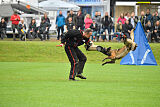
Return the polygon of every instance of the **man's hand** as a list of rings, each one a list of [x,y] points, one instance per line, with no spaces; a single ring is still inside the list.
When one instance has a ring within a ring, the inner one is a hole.
[[[155,33],[157,33],[157,30],[154,30]]]
[[[59,45],[55,45],[58,47],[63,47],[64,44],[62,43]]]

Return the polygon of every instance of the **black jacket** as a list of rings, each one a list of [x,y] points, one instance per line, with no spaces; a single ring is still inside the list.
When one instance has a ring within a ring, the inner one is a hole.
[[[79,46],[85,44],[83,43],[88,44],[89,44],[89,38],[86,38],[84,37],[82,32],[78,30],[74,29],[75,30],[71,30],[67,32],[67,33],[62,35],[61,39],[61,43],[62,43],[75,48]]]
[[[1,21],[0,23],[0,30],[3,29],[7,30],[5,29],[7,29],[7,25],[6,22],[2,23]]]
[[[79,15],[75,16],[75,22],[76,26],[83,26],[84,24],[84,16],[85,15],[81,14],[78,16]]]
[[[70,15],[72,14],[69,14],[68,17],[67,17],[65,22],[68,23],[69,16],[70,17],[72,17],[72,21],[74,24],[75,26],[76,22],[76,15],[74,14]]]
[[[43,21],[44,19],[46,23],[47,21],[50,25],[50,19],[47,17],[48,18],[42,17]]]
[[[98,31],[98,23],[97,25],[96,22],[94,27],[93,22],[90,27],[93,31]]]
[[[130,32],[133,28],[132,24],[126,24],[126,23],[122,25],[122,29],[123,33],[129,33],[128,30],[130,30]]]
[[[152,16],[151,21],[153,26],[154,24],[155,26],[156,21],[160,20],[160,17],[158,16]]]
[[[69,22],[66,24],[68,32],[69,30],[73,30],[74,25],[75,26],[73,22],[69,23]]]
[[[160,26],[155,26],[154,25],[153,30],[157,30],[158,33],[160,33]]]
[[[107,27],[112,26],[113,22],[110,16],[104,16],[101,21],[104,28],[109,28]]]
[[[147,21],[146,20],[146,16],[141,16],[140,19],[141,23],[143,27],[144,28]]]
[[[153,31],[153,27],[151,26],[147,26],[149,25],[145,26],[145,31],[146,33],[148,29],[151,33]]]
[[[136,16],[135,15],[134,20],[135,28],[138,22],[138,16]],[[131,18],[129,18],[129,22],[131,23]]]
[[[34,24],[30,23],[29,25],[29,29],[27,30],[31,31],[33,28],[33,30],[35,33],[37,29],[36,24],[37,23]]]
[[[44,23],[41,23],[39,27],[40,32],[44,32],[45,31],[48,26],[48,28],[52,25],[47,22]]]
[[[24,29],[26,30],[26,24],[22,25],[23,24],[19,24],[19,30]]]

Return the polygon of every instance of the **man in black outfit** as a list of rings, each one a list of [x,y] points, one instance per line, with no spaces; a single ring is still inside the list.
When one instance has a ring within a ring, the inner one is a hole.
[[[3,40],[3,39],[6,35],[7,23],[6,23],[4,18],[2,18],[0,24],[0,36],[2,40]]]
[[[130,35],[131,31],[133,28],[132,24],[129,23],[129,20],[126,20],[125,24],[122,25],[122,30],[125,36],[130,39],[131,38]]]
[[[43,19],[42,19],[39,27],[37,33],[38,31],[38,35],[41,40],[41,41],[46,40],[46,37],[48,33],[48,30],[51,25],[52,24],[50,24]]]
[[[87,59],[85,55],[83,53],[78,47],[79,46],[84,44],[84,43],[86,44],[88,48],[87,49],[90,47],[90,43],[89,39],[92,34],[92,30],[90,29],[86,29],[84,32],[84,33],[78,30],[74,29],[75,30],[70,30],[64,35],[62,35],[62,38],[60,46],[64,46],[62,45],[65,44],[65,51],[71,64],[71,68],[69,78],[69,80],[71,80],[75,81],[75,76],[81,78],[81,79],[85,79],[87,78],[82,75],[84,66]]]

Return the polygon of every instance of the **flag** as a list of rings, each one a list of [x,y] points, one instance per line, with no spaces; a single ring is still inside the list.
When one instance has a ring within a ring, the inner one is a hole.
[[[157,65],[157,63],[154,56],[149,44],[144,31],[141,23],[142,22],[138,22],[136,28],[134,32],[134,42],[136,42],[138,46],[135,51],[131,51],[121,60],[120,64],[123,65]]]

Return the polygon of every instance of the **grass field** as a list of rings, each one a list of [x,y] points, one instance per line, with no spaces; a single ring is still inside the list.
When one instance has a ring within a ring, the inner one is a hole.
[[[160,66],[125,66],[119,65],[120,60],[116,62],[116,64],[111,65],[101,66],[101,61],[105,56],[100,53],[96,52],[87,52],[82,46],[81,49],[86,55],[88,59],[84,71],[84,75],[87,76],[87,80],[82,80],[74,82],[68,81],[68,77],[70,66],[67,58],[64,52],[64,48],[56,47],[54,46],[60,42],[24,42],[0,41],[0,107],[160,107]],[[160,64],[160,44],[150,44],[158,64]],[[119,48],[124,45],[121,43],[95,43],[106,47],[111,46],[114,48]]]

